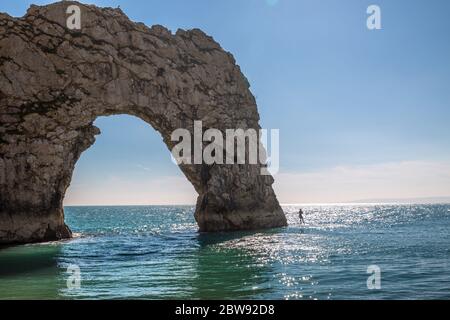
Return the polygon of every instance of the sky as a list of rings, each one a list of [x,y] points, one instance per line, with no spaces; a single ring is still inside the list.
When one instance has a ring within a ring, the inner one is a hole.
[[[162,24],[171,30],[200,28],[219,42],[224,49],[232,53],[251,84],[251,90],[256,98],[263,128],[280,130],[280,171],[275,177],[274,188],[281,203],[347,202],[368,199],[450,197],[450,21],[448,17],[450,2],[446,0],[419,1],[403,0],[390,1],[386,0],[222,0],[145,0],[119,1],[84,1],[101,6],[119,7],[134,21],[143,22],[147,25]],[[97,119],[96,124],[102,131],[95,145],[85,152],[77,164],[72,182],[65,199],[65,205],[96,204],[195,204],[196,194],[179,169],[171,161],[169,152],[156,131],[139,119],[125,115]],[[0,0],[0,10],[14,16],[22,16],[31,3],[46,4],[52,1]],[[375,4],[381,8],[382,30],[367,30],[367,6]]]

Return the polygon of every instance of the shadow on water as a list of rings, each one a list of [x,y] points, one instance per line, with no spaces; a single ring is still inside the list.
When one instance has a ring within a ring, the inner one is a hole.
[[[0,250],[0,299],[12,299],[57,298],[60,285],[58,281],[60,272],[58,265],[58,258],[61,248],[59,245],[28,245],[22,246],[5,247]]]
[[[3,248],[0,251],[0,277],[11,275],[16,275],[20,274],[36,272],[40,270],[56,267],[57,263],[57,257],[61,250],[60,246],[56,245],[31,245],[27,246],[15,246]]]
[[[246,237],[253,236],[261,234],[268,235],[273,235],[286,232],[287,228],[273,228],[271,229],[259,230],[239,231],[229,232],[207,233],[198,233],[197,238],[200,245],[206,245],[215,244],[232,240],[237,240]]]
[[[196,258],[192,284],[192,292],[190,298],[197,299],[228,299],[249,298],[270,293],[272,289],[270,285],[270,274],[272,273],[270,265],[261,263],[257,253],[249,248],[240,247],[233,244],[236,241],[240,241],[246,238],[254,238],[261,232],[233,232],[231,233],[207,234],[199,234],[197,240],[200,246]],[[273,233],[277,233],[277,229],[269,231],[264,231],[264,234]]]

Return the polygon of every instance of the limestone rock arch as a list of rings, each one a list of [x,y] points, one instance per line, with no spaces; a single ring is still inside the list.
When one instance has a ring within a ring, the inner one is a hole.
[[[225,52],[213,39],[197,29],[188,31],[178,30],[174,35],[162,26],[147,27],[143,24],[131,22],[120,9],[100,8],[69,1],[65,1],[46,6],[32,6],[23,18],[15,18],[0,13],[0,243],[24,243],[68,238],[72,235],[64,221],[63,204],[64,194],[70,183],[75,164],[82,152],[92,145],[99,130],[92,124],[98,116],[120,114],[134,115],[144,120],[161,134],[166,145],[171,149],[174,145],[169,136],[176,128],[186,128],[192,131],[193,121],[202,119],[204,127],[224,130],[228,128],[259,128],[259,117],[255,101],[249,89],[249,85],[230,53]],[[260,165],[182,165],[181,170],[199,194],[195,214],[200,231],[221,231],[286,226],[286,219],[272,188],[273,177],[260,175]],[[77,4],[81,9],[81,30],[68,30],[66,23],[68,5]]]

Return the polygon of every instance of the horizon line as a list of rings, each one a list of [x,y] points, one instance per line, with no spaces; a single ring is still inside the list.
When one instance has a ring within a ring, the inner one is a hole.
[[[332,206],[361,205],[450,205],[450,200],[446,201],[440,202],[387,202],[389,201],[381,202],[328,202],[318,203],[314,202],[308,203],[280,203],[280,206]],[[191,206],[195,208],[196,204],[78,204],[74,205],[72,204],[70,205],[63,205],[63,207],[136,207],[157,206],[161,207],[166,206],[174,206],[172,207],[181,206]]]

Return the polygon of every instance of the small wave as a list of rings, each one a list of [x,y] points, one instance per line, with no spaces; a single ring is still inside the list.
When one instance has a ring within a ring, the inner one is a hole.
[[[154,250],[153,251],[139,252],[124,252],[116,254],[118,256],[144,256],[146,255],[158,253],[158,251]]]

